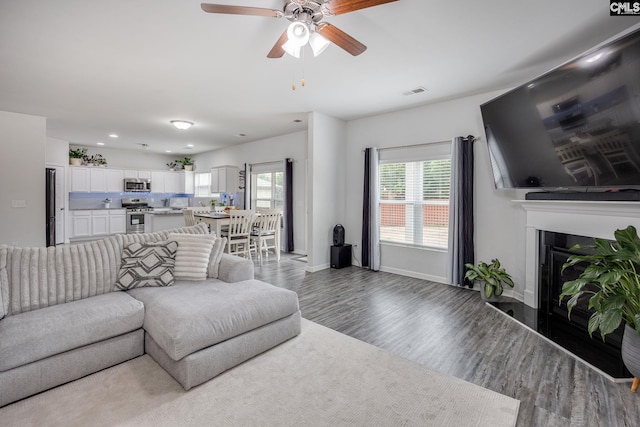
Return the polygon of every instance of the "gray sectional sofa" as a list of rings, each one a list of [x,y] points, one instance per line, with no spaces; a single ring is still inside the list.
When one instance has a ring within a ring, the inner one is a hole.
[[[169,287],[144,287],[123,291],[114,287],[121,266],[123,247],[132,241],[157,242],[166,240],[171,232],[194,234],[208,234],[207,226],[199,225],[168,231],[136,235],[120,235],[82,244],[45,248],[22,248],[0,245],[0,407],[10,403],[147,353],[187,390],[210,379],[224,371],[281,343],[300,333],[300,313],[296,293],[254,280],[252,261],[222,253],[217,265],[209,265],[208,278],[203,281],[178,280]]]

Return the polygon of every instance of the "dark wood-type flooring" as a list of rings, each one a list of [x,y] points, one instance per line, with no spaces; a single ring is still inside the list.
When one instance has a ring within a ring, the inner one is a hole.
[[[314,273],[306,273],[306,263],[296,260],[296,256],[284,255],[278,264],[273,255],[261,266],[255,261],[256,278],[297,292],[304,318],[384,349],[427,367],[521,400],[517,426],[607,426],[640,426],[640,396],[630,392],[630,384],[616,384],[557,348],[517,322],[483,303],[477,292],[383,272],[372,272],[356,267],[326,270]]]

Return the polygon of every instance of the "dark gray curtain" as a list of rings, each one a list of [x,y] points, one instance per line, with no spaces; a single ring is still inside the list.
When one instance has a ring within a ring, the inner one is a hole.
[[[244,167],[244,181],[241,186],[240,189],[244,191],[244,209],[251,209],[251,165],[245,162]]]
[[[473,145],[475,140],[473,136],[454,138],[452,142],[451,156],[452,162],[449,216],[449,259],[448,266],[450,283],[454,285],[473,287],[473,283],[464,280],[465,268],[466,263],[474,263],[475,256],[474,249],[473,183],[474,167],[474,158]]]
[[[362,267],[367,267],[372,270],[377,272],[380,268],[379,216],[378,203],[379,196],[378,187],[378,164],[379,160],[378,151],[375,147],[365,149],[363,200],[362,235]]]
[[[293,159],[287,158],[285,162],[284,181],[285,179],[285,199],[284,214],[285,228],[284,251],[289,253],[294,251],[293,217]]]

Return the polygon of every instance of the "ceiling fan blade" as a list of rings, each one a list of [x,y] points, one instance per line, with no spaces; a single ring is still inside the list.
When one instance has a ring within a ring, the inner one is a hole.
[[[282,11],[271,9],[252,7],[235,6],[229,5],[224,5],[201,3],[202,10],[208,13],[233,14],[240,15],[245,15],[262,16],[278,18],[282,17],[284,15]]]
[[[271,58],[281,58],[285,53],[284,49],[282,47],[288,40],[287,31],[285,30],[266,57]]]
[[[338,15],[366,8],[380,5],[392,2],[399,1],[397,0],[331,0],[325,7],[329,15]]]
[[[328,23],[322,22],[316,26],[316,31],[328,40],[332,42],[354,56],[361,55],[367,48],[366,46],[336,27]]]

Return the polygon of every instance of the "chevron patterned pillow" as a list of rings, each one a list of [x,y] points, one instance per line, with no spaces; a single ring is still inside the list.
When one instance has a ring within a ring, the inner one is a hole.
[[[178,246],[177,241],[166,241],[162,242],[149,242],[145,243],[137,242],[126,245],[123,250],[121,266],[115,285],[117,289],[126,290],[142,287],[149,287],[172,286],[175,280],[174,276],[175,258]]]

